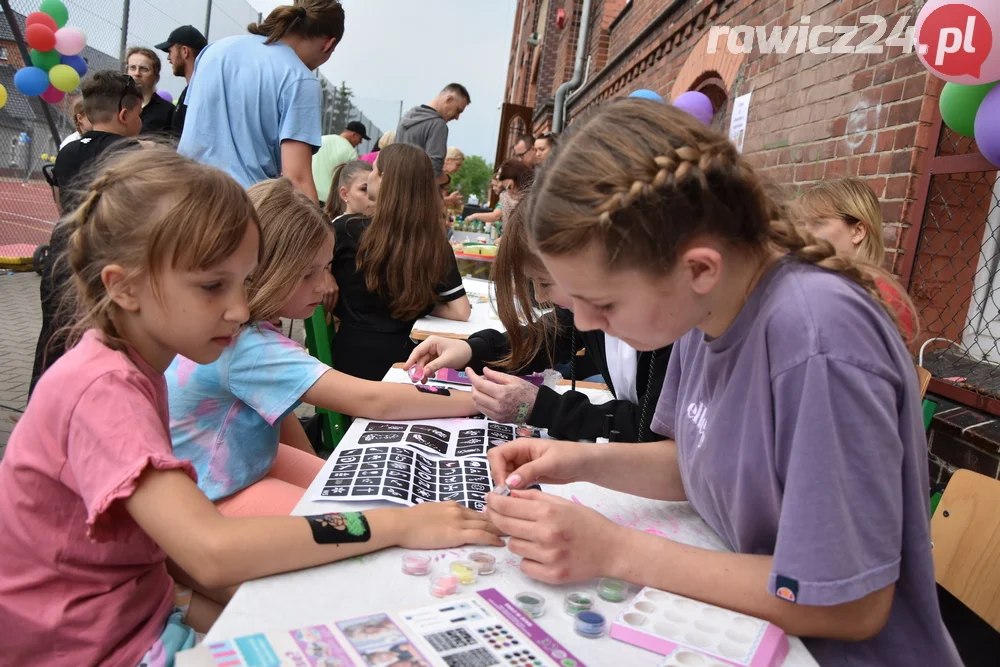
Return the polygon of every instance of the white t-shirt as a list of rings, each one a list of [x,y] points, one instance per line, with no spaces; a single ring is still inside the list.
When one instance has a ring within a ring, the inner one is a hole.
[[[81,138],[81,136],[79,132],[74,131],[73,133],[64,138],[62,142],[59,147],[59,150],[61,150],[68,144]]]
[[[606,359],[614,390],[615,395],[618,400],[626,400],[638,406],[638,400],[636,384],[638,352],[622,341],[605,333]]]

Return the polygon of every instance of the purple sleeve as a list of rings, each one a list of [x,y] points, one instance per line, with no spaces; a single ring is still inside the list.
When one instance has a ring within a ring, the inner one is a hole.
[[[772,595],[782,588],[780,596],[803,604],[828,606],[854,601],[894,583],[899,577],[902,548],[903,507],[902,470],[904,447],[900,437],[897,389],[900,383],[852,364],[818,355],[787,370],[773,379],[775,432],[775,465],[784,490],[769,588]]]

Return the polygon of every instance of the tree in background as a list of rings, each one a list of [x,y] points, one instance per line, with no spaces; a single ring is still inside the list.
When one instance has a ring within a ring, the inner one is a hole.
[[[466,198],[470,195],[476,195],[481,201],[485,200],[490,181],[493,175],[493,169],[491,164],[486,162],[481,156],[467,156],[459,171],[452,176],[451,184],[449,189],[453,191],[457,189],[461,191]]]
[[[346,86],[346,82],[342,81],[340,88],[329,88],[323,85],[323,117],[322,130],[324,135],[333,134],[338,134],[344,130],[347,124],[352,118],[354,111],[352,100],[353,90]]]

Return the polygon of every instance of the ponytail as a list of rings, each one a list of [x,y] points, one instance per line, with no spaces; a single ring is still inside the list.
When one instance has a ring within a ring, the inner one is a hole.
[[[342,5],[336,0],[294,0],[292,5],[279,6],[272,10],[262,23],[252,23],[247,26],[248,33],[266,37],[265,44],[273,44],[290,35],[311,38],[319,37],[336,39],[338,43],[343,39],[345,16]]]

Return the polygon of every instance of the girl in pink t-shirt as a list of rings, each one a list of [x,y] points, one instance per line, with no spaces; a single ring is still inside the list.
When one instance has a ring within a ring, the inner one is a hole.
[[[481,514],[454,504],[429,503],[415,507],[307,517],[225,518],[197,487],[193,466],[173,455],[169,432],[165,370],[178,353],[200,365],[215,362],[248,317],[245,283],[259,263],[260,227],[253,205],[238,184],[220,171],[197,164],[163,147],[115,157],[93,180],[69,222],[74,227],[67,255],[76,286],[79,342],[43,375],[9,442],[0,470],[0,641],[4,663],[38,665],[171,665],[175,651],[194,645],[194,630],[205,631],[221,609],[217,602],[195,593],[187,609],[179,611],[167,557],[176,576],[210,592],[250,579],[335,561],[397,544],[410,548],[446,548],[468,543],[501,544]]]

